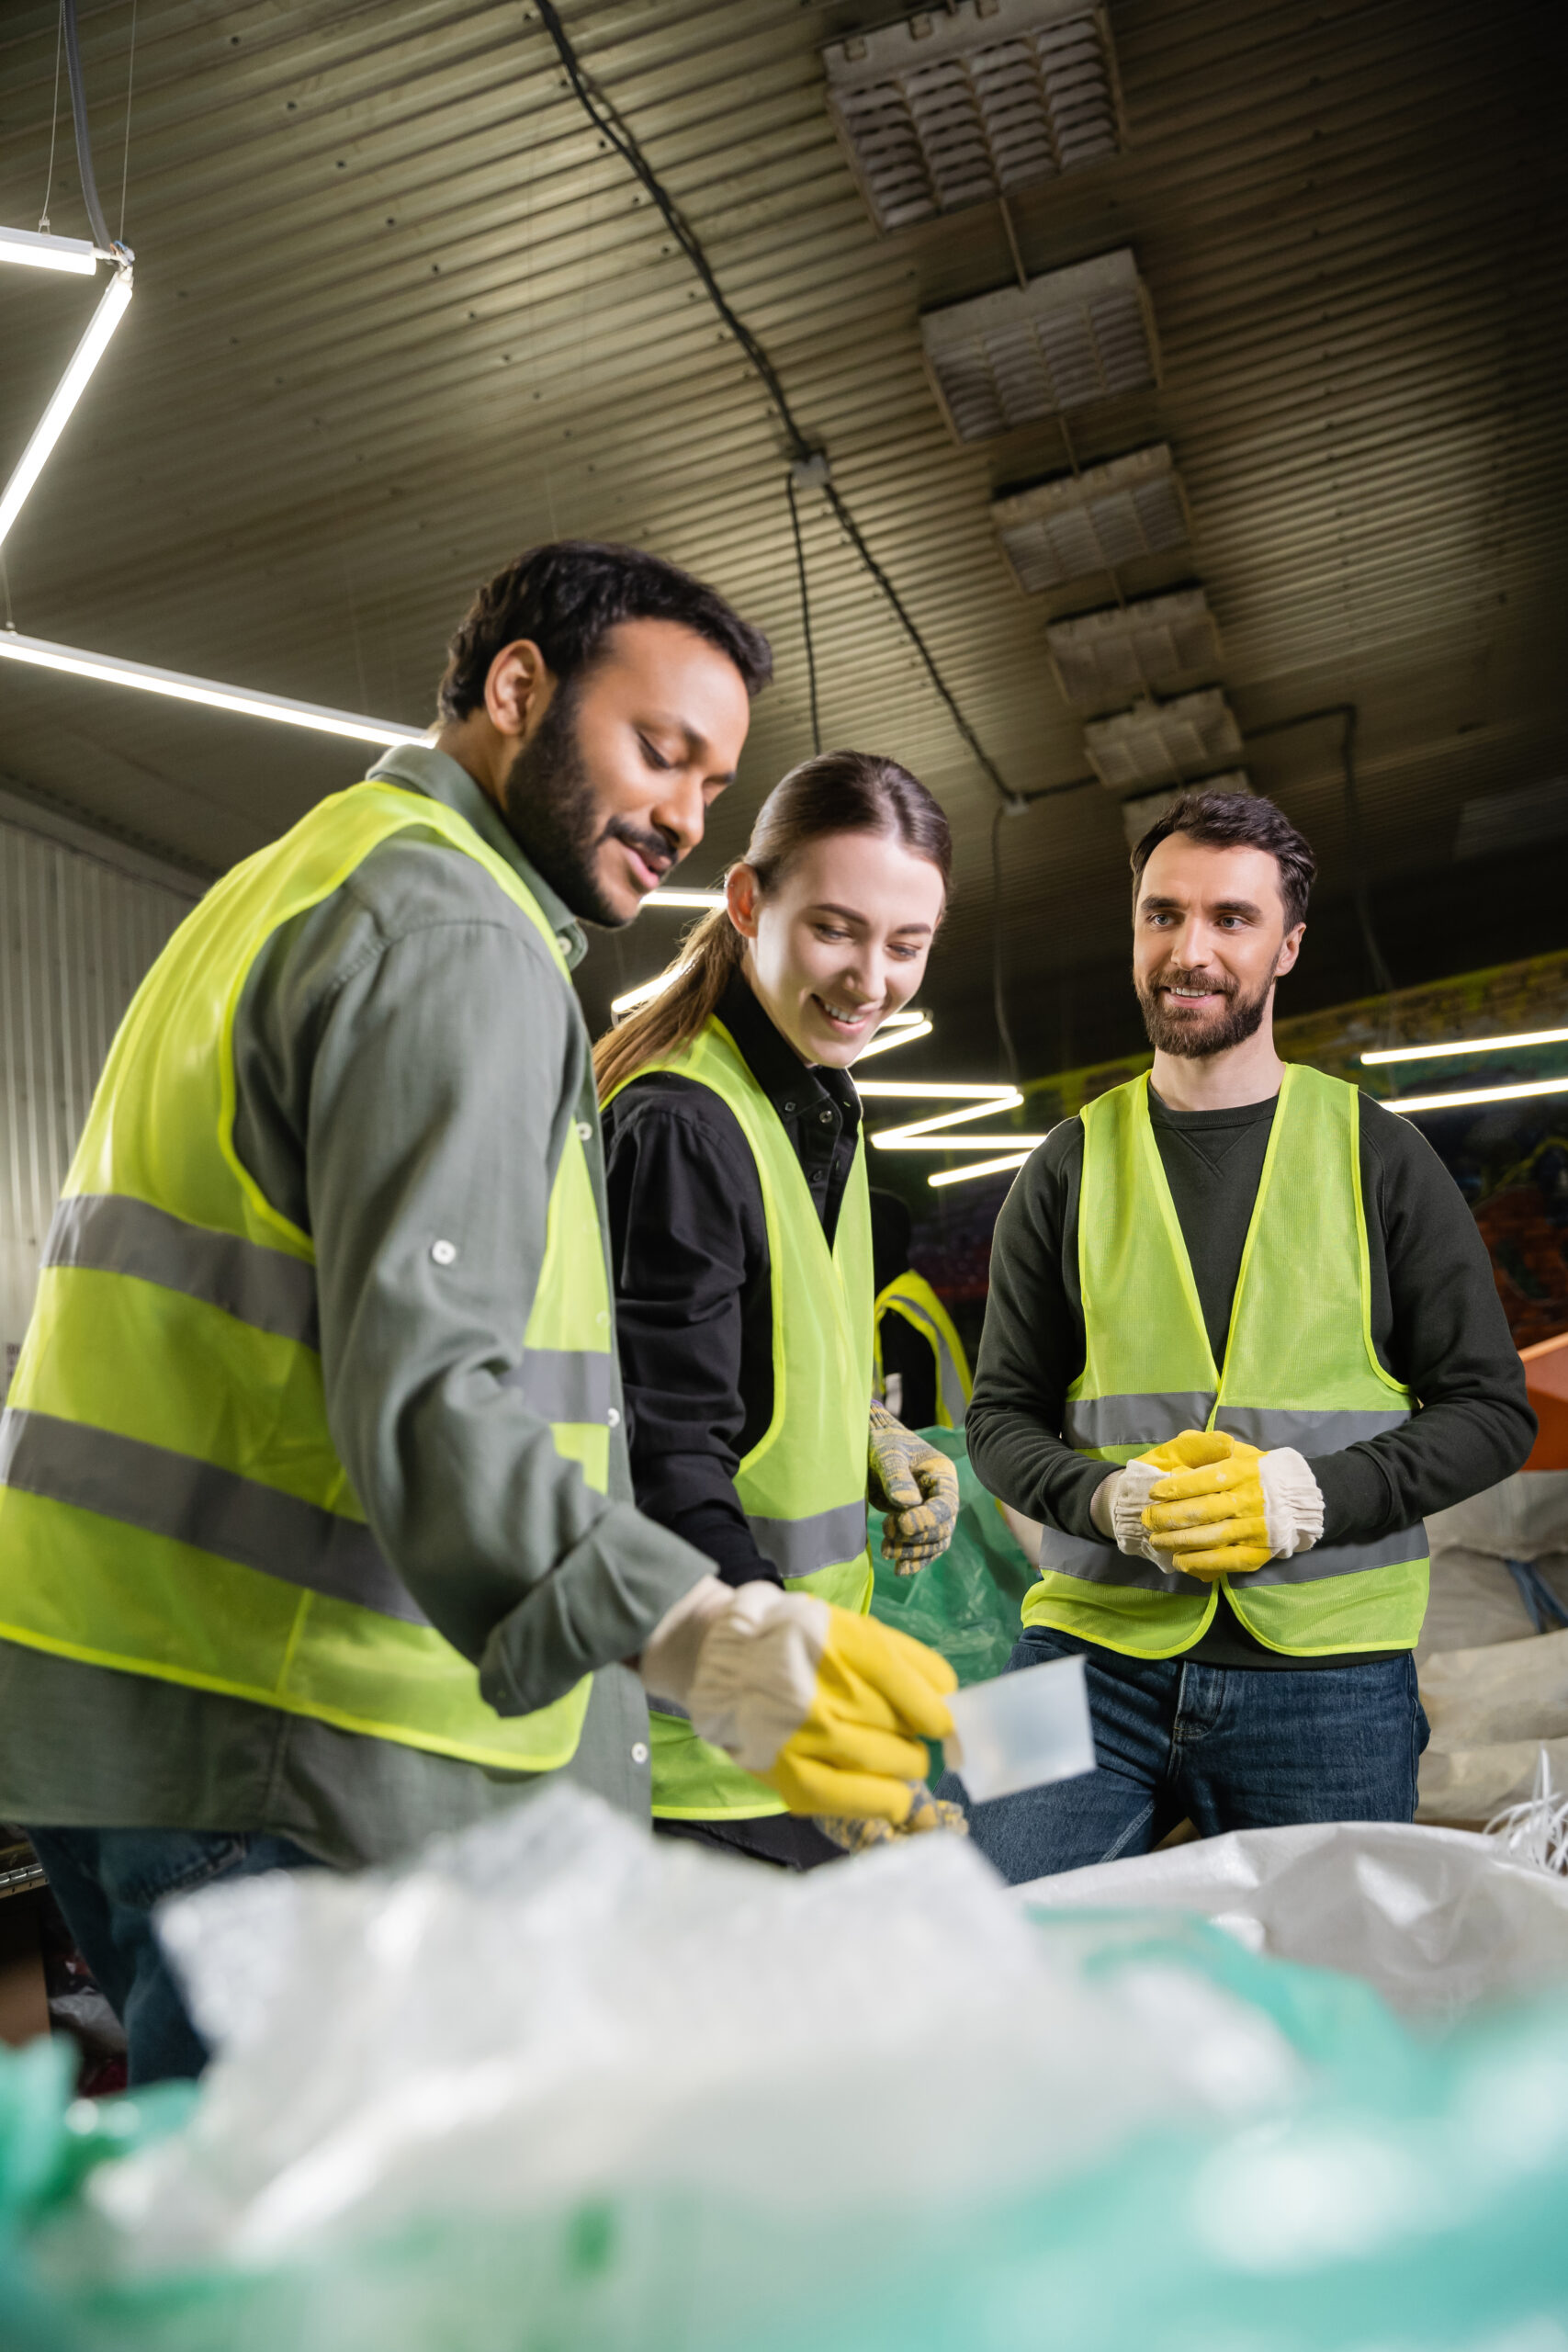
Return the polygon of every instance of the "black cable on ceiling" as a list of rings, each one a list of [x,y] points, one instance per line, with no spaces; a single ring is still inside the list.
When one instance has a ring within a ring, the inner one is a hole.
[[[1324,720],[1337,719],[1342,723],[1340,746],[1345,817],[1351,865],[1352,900],[1375,989],[1382,994],[1393,994],[1396,985],[1381,950],[1372,919],[1370,885],[1355,763],[1355,749],[1359,720],[1359,706],[1351,701],[1297,714],[1244,730],[1244,740],[1249,741]]]
[[[763,345],[727,300],[701,243],[647,161],[633,132],[621,119],[609,100],[592,88],[553,0],[532,0],[558,55],[571,88],[591,120],[637,175],[700,279],[716,312],[760,378],[783,423],[795,461],[805,464],[821,456],[798,422],[777,371]],[[945,681],[923,637],[829,477],[821,487],[852,547],[890,605],[966,745],[1005,803],[1016,807],[1018,799],[981,742]]]
[[[113,244],[101,207],[92,159],[87,107],[77,30],[76,0],[62,0],[62,21],[79,174],[84,199],[96,244],[107,253]]]
[[[804,642],[807,671],[812,748],[814,755],[820,755],[821,748],[815,650],[811,623],[807,575],[793,467],[785,479],[797,569]]]

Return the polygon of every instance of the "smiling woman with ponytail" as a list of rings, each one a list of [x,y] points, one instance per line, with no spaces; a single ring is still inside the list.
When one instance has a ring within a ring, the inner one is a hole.
[[[604,1119],[612,1259],[634,1478],[639,1508],[706,1553],[724,1582],[783,1584],[863,1611],[872,1589],[864,1516],[867,1493],[890,1510],[885,1549],[908,1573],[944,1548],[957,1507],[953,1465],[873,1406],[873,1283],[869,1201],[859,1100],[847,1071],[881,1023],[916,992],[946,905],[952,842],[941,806],[909,772],[887,758],[839,751],[804,762],[783,779],[761,808],[747,851],[726,876],[726,902],[694,927],[660,990],[601,1040],[594,1055]],[[798,1869],[840,1849],[671,1714],[652,1717],[655,1824]]]

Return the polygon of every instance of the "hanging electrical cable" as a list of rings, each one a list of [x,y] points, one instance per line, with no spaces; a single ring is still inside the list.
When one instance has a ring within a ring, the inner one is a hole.
[[[821,746],[815,649],[811,622],[807,575],[797,500],[795,476],[799,467],[793,465],[785,478],[797,570],[804,643],[807,672],[812,748],[814,755],[820,755]]]
[[[1345,817],[1351,867],[1351,896],[1375,990],[1385,995],[1393,992],[1396,985],[1382,952],[1373,923],[1355,763],[1355,748],[1359,707],[1352,701],[1300,713],[1244,730],[1244,741],[1250,741],[1320,721],[1337,718],[1341,724],[1341,760]]]
[[[114,243],[108,232],[98,194],[92,157],[86,100],[78,37],[75,0],[62,0],[62,17],[67,65],[80,182],[94,241],[103,252],[112,252]]]
[[[699,239],[648,162],[635,136],[608,98],[591,85],[553,0],[530,0],[550,37],[572,90],[588,117],[639,179],[700,280],[718,315],[761,380],[788,435],[793,461],[803,464],[824,458],[799,424],[780,377],[765,348],[727,300]],[[956,701],[919,630],[885,570],[873,554],[858,525],[824,466],[822,490],[851,545],[890,606],[969,750],[1005,803],[1015,804],[1017,799]]]

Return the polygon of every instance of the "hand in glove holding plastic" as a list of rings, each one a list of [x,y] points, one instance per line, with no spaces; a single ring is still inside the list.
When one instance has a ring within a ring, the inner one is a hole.
[[[953,1724],[943,1695],[956,1687],[956,1677],[945,1659],[903,1634],[803,1593],[788,1593],[761,1580],[736,1589],[710,1577],[701,1580],[661,1621],[642,1654],[638,1670],[650,1693],[684,1708],[699,1736],[775,1789],[792,1813],[879,1819],[902,1826],[915,1811],[928,1763],[924,1742],[952,1736]]]
[[[881,1551],[899,1576],[909,1576],[947,1550],[956,1525],[960,1500],[955,1464],[925,1439],[903,1427],[878,1401],[871,1405],[869,1449],[872,1502],[886,1512]]]
[[[1303,1458],[1292,1448],[1261,1451],[1227,1433],[1188,1431],[1142,1459],[1166,1472],[1149,1488],[1141,1517],[1146,1543],[1166,1566],[1203,1580],[1254,1571],[1270,1559],[1309,1549],[1323,1534],[1323,1497]]]

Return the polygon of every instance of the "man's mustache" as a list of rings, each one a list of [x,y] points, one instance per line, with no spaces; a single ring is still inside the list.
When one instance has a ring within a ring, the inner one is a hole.
[[[1217,994],[1228,999],[1237,993],[1237,984],[1234,978],[1215,976],[1184,967],[1168,967],[1154,975],[1149,986],[1155,989],[1165,987],[1199,993]]]
[[[663,831],[643,832],[623,819],[614,818],[607,821],[599,838],[600,842],[614,839],[628,846],[654,871],[661,876],[678,864],[682,853],[678,839]]]

